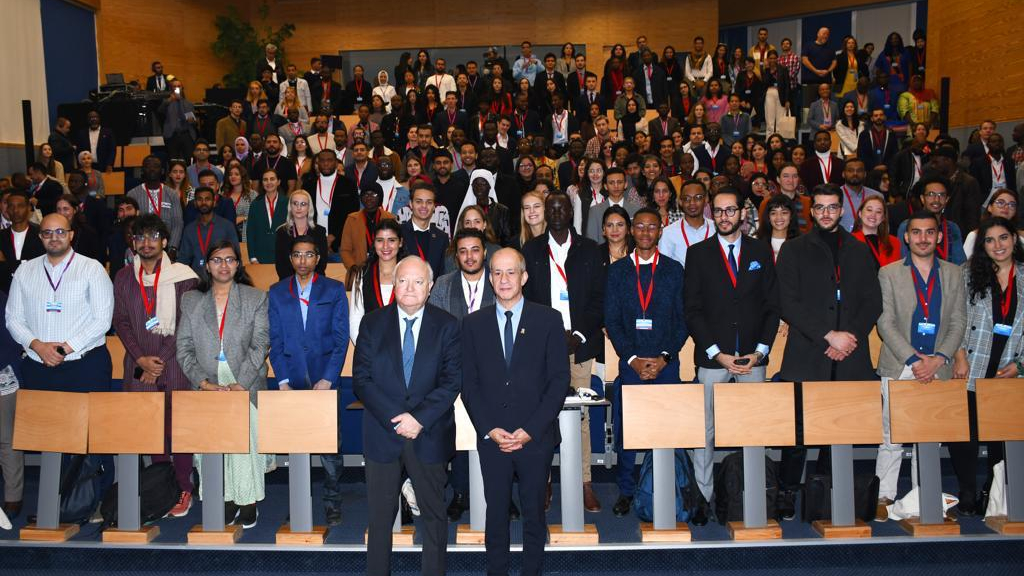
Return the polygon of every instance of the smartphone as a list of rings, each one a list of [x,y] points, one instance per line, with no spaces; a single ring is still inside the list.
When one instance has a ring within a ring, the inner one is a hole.
[[[735,365],[741,366],[745,366],[749,364],[750,362],[750,358],[739,358],[734,361]]]
[[[175,94],[180,96],[181,94],[181,89],[180,87],[176,87],[172,90]]]
[[[66,356],[67,354],[63,346],[58,346],[57,345],[56,350],[61,356]]]

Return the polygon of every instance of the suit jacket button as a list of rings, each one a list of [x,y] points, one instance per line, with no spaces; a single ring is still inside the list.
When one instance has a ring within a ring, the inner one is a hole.
[[[506,403],[504,403],[502,404],[503,408],[507,408],[508,406],[508,404]]]
[[[971,329],[973,331],[975,331],[976,330],[976,326],[972,326]]]
[[[970,348],[968,351],[969,354],[972,354],[973,352],[972,348],[971,350]]]

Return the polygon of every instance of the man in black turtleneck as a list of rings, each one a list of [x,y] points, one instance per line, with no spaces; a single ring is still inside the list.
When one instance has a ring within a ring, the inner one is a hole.
[[[776,263],[782,318],[790,326],[781,369],[782,380],[791,382],[877,379],[868,348],[869,335],[881,313],[881,292],[872,254],[866,244],[858,241],[839,224],[844,210],[842,189],[833,183],[815,186],[811,194],[814,230],[784,244]],[[776,504],[779,518],[790,519],[795,515],[794,501],[805,465],[806,449],[802,446],[782,449],[779,496]],[[828,458],[819,457],[819,470],[827,470]]]

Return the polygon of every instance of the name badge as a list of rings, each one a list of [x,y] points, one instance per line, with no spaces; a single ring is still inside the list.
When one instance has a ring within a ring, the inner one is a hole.
[[[204,266],[205,264],[205,259],[201,258],[199,260],[199,266]]]
[[[876,154],[877,156],[881,156],[882,154],[882,150],[878,149],[876,149]]]
[[[653,330],[653,319],[640,319],[636,319],[635,324],[635,330]]]
[[[152,331],[155,327],[159,326],[159,321],[157,317],[152,317],[147,320],[145,324],[146,331]]]
[[[164,208],[170,208],[171,204],[170,202],[162,202],[161,205]]]
[[[838,289],[836,291],[836,300],[837,302],[841,302],[841,291],[842,290]]]
[[[54,301],[47,301],[45,304],[45,312],[62,312],[62,302]]]
[[[329,208],[325,208],[324,211],[323,210],[325,216],[327,216],[330,214],[330,210]]]
[[[746,95],[750,95],[752,90],[749,89],[745,90],[745,92]]]
[[[363,98],[360,96],[356,98],[355,101],[360,103],[363,102]]]
[[[667,76],[666,79],[667,82],[671,82],[673,81],[673,77],[671,76]]]
[[[569,296],[567,291],[564,290],[560,292],[559,297],[560,301],[567,301],[569,300]]]
[[[522,139],[524,136],[524,131],[522,130],[517,130],[516,133],[518,137],[518,138]]]
[[[740,131],[736,130],[733,131],[733,136],[736,138],[740,137]]]
[[[993,330],[994,334],[1007,337],[1011,335],[1012,331],[1012,326],[1004,324],[998,323],[994,325]]]
[[[934,323],[926,322],[919,322],[917,328],[918,334],[928,336],[936,334],[936,326]]]
[[[221,362],[225,362],[227,361],[226,356],[223,350],[224,349],[221,349],[217,357],[217,361]]]
[[[891,104],[884,104],[883,107],[886,111],[887,110],[891,108]]]
[[[712,110],[717,110],[719,109],[719,105],[717,105],[714,104],[710,106]]]

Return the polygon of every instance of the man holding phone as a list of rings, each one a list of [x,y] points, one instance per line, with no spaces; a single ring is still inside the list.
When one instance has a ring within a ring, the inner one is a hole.
[[[744,237],[740,229],[742,199],[737,189],[725,187],[714,196],[712,211],[716,235],[689,248],[686,258],[684,307],[686,322],[695,341],[694,356],[699,381],[705,388],[706,449],[692,450],[695,478],[702,496],[692,522],[697,525],[706,524],[713,491],[714,437],[713,384],[719,382],[765,382],[767,357],[779,327],[778,289],[770,246]]]
[[[186,159],[190,157],[197,134],[197,121],[193,104],[185,98],[182,83],[176,77],[169,82],[170,92],[168,98],[161,103],[158,109],[164,120],[162,133],[167,151],[170,159]]]
[[[198,286],[198,276],[188,264],[171,262],[165,251],[170,235],[167,225],[157,214],[145,214],[132,221],[130,235],[135,251],[134,259],[117,273],[114,280],[115,300],[112,325],[125,348],[123,390],[130,392],[165,392],[165,437],[170,439],[171,391],[191,389],[191,384],[179,366],[176,356],[176,322],[182,295]],[[153,462],[172,461],[179,490],[178,504],[168,513],[174,517],[186,516],[191,506],[193,486],[191,479],[192,454],[153,455]]]

